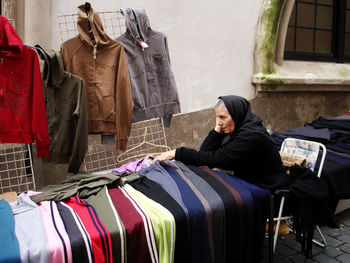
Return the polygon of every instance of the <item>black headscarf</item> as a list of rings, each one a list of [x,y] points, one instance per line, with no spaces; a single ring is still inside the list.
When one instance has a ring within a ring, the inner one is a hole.
[[[258,116],[252,113],[250,109],[250,103],[244,98],[239,96],[231,95],[226,96],[220,96],[219,99],[222,99],[225,105],[235,124],[235,129],[232,135],[234,135],[242,131],[246,130],[260,132],[267,134],[266,128],[262,125],[262,119]]]

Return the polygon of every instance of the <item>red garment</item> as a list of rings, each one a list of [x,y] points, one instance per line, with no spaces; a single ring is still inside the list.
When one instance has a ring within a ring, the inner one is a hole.
[[[0,15],[0,143],[32,143],[36,140],[37,154],[38,157],[49,155],[49,140],[45,106],[41,76],[38,58],[36,52],[31,48],[23,45],[21,40],[7,19]]]
[[[108,230],[102,222],[95,211],[93,207],[84,200],[75,195],[76,196],[72,196],[67,200],[64,203],[70,207],[76,212],[83,224],[90,237],[92,248],[94,260],[95,263],[113,263],[112,248],[110,234]]]
[[[152,239],[147,235],[146,229],[145,222],[142,217],[142,212],[138,208],[137,204],[133,203],[123,192],[120,187],[114,188],[107,190],[117,211],[122,221],[125,228],[126,234],[127,252],[127,256],[128,262],[145,263],[152,263],[151,252],[152,254],[152,249],[148,245],[147,239],[148,240]]]

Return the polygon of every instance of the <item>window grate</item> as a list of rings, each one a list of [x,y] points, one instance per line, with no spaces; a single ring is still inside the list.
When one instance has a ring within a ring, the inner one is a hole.
[[[284,58],[287,59],[306,60],[321,61],[337,61],[337,50],[339,48],[336,42],[338,23],[336,19],[339,17],[338,6],[333,0],[322,0],[306,1],[296,0],[293,8],[288,27],[287,33]]]

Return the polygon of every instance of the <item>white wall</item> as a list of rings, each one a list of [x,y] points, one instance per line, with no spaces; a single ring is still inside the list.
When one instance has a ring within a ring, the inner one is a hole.
[[[94,11],[114,11],[126,6],[145,9],[153,29],[165,33],[168,37],[169,48],[173,70],[178,87],[182,112],[189,112],[204,109],[213,106],[217,97],[221,95],[235,94],[248,98],[254,97],[255,90],[251,83],[251,77],[253,66],[253,55],[255,40],[255,33],[262,0],[247,0],[243,1],[233,0],[219,0],[215,1],[209,0],[122,0],[118,1],[108,0],[90,0]],[[73,0],[51,0],[50,7],[51,25],[51,48],[59,49],[61,42],[58,27],[57,15],[75,14],[77,6],[85,2]],[[48,0],[25,0],[34,2],[32,6],[37,6],[37,2]],[[31,19],[37,19],[39,12],[33,12],[37,15]]]

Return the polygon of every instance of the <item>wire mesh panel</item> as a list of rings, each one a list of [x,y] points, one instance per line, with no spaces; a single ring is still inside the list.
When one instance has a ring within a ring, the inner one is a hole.
[[[104,27],[104,31],[110,38],[115,39],[126,31],[124,16],[121,13],[121,11],[107,11],[105,12],[98,12],[98,14]],[[77,26],[77,21],[78,17],[77,14],[70,14],[68,15],[62,15],[58,16],[58,20],[59,30],[61,38],[61,41],[65,41],[78,35]]]
[[[126,151],[118,155],[116,160],[118,164],[126,162],[130,160],[134,160],[138,158],[143,157],[146,155],[155,155],[170,149],[167,145],[163,122],[162,119],[152,119],[152,120],[134,123],[132,127],[130,139],[128,141],[128,146]]]
[[[141,122],[133,123],[130,136],[128,142],[127,150],[124,152],[117,151],[114,144],[110,145],[101,144],[101,135],[89,135],[88,142],[89,146],[82,167],[82,171],[89,172],[95,172],[112,169],[118,167],[123,163],[141,158],[143,156],[155,154],[165,151],[167,143],[162,119],[157,118]]]
[[[35,184],[30,147],[28,144],[0,144],[0,193],[11,192],[15,192],[19,193],[31,190],[35,190]]]
[[[162,119],[154,119],[132,124],[131,134],[129,138],[127,150],[123,153],[117,151],[114,144],[101,144],[101,135],[88,135],[88,150],[81,168],[82,171],[89,172],[97,172],[112,169],[121,165],[122,163],[136,159],[149,154],[153,154],[163,152],[168,149],[164,147],[167,146],[164,127]],[[125,22],[124,17],[120,11],[108,11],[106,12],[98,12],[99,16],[104,27],[104,30],[110,38],[115,39],[126,31]],[[62,43],[63,42],[78,35],[77,26],[77,14],[70,14],[58,16],[58,23]]]

